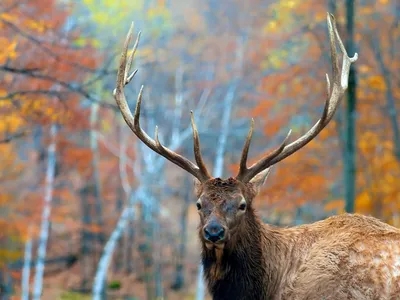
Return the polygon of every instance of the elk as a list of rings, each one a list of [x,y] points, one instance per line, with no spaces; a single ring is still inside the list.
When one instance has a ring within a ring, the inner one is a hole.
[[[226,179],[214,178],[210,175],[202,158],[198,131],[191,112],[191,124],[193,132],[195,163],[163,146],[158,139],[158,128],[155,129],[155,140],[148,136],[142,129],[140,123],[140,113],[143,85],[139,93],[134,114],[129,109],[124,92],[124,87],[131,81],[137,70],[129,76],[130,69],[139,40],[139,34],[129,57],[128,48],[132,38],[132,25],[127,36],[120,62],[114,96],[124,119],[135,135],[152,150],[188,172],[195,177],[195,191],[200,221],[198,232],[202,247],[201,257],[208,289],[213,298],[222,300],[267,299],[281,300],[288,299],[400,299],[400,230],[371,217],[354,214],[346,214],[330,217],[322,221],[290,228],[279,228],[263,223],[257,215],[253,206],[253,200],[266,180],[272,166],[299,150],[316,137],[332,118],[347,88],[350,65],[357,60],[357,54],[352,58],[348,56],[337,30],[334,17],[328,13],[327,18],[333,75],[332,87],[327,74],[327,96],[322,116],[309,131],[295,141],[289,143],[290,132],[277,148],[251,166],[247,167],[247,158],[254,127],[253,119],[242,152],[238,176]],[[340,71],[336,46],[338,45],[343,55],[342,70]]]

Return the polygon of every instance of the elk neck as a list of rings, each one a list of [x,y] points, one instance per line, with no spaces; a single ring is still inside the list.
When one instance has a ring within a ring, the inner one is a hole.
[[[214,299],[272,299],[281,284],[282,272],[289,250],[288,244],[279,229],[264,224],[255,214],[253,209],[249,207],[246,217],[222,250],[215,248],[210,250],[203,243],[202,256],[202,261],[204,269],[204,274],[210,291]]]

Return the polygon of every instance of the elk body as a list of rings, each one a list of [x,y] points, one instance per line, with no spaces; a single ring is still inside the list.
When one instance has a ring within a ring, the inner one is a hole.
[[[201,156],[198,132],[192,115],[192,123],[196,164],[163,146],[158,140],[157,127],[154,141],[140,127],[140,111],[142,88],[139,94],[134,115],[130,111],[124,93],[124,87],[133,77],[136,71],[128,75],[139,39],[138,38],[129,58],[127,54],[129,44],[132,38],[132,26],[126,39],[118,73],[117,84],[114,94],[117,103],[126,122],[137,137],[151,149],[187,171],[196,178],[195,192],[198,199],[196,203],[200,216],[199,237],[202,242],[202,261],[209,290],[213,298],[230,300],[241,299],[273,299],[277,300],[292,299],[336,299],[400,299],[400,230],[371,217],[347,214],[336,216],[311,224],[290,228],[278,228],[265,224],[257,217],[252,204],[255,197],[264,183],[272,166],[297,151],[313,139],[329,123],[347,87],[350,64],[356,61],[357,54],[352,59],[348,56],[337,31],[333,16],[328,14],[327,20],[328,24],[333,72],[333,81],[332,88],[327,75],[327,97],[323,114],[316,124],[304,135],[289,144],[289,134],[280,146],[250,167],[247,167],[247,158],[254,125],[253,120],[243,149],[238,176],[226,179],[214,178],[209,174]],[[343,64],[340,72],[337,58],[336,43],[343,53]]]

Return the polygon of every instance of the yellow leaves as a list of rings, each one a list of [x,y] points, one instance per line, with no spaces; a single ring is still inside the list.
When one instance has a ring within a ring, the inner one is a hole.
[[[375,11],[374,7],[372,6],[363,6],[359,8],[360,15],[365,15],[363,14],[369,15],[374,13]]]
[[[291,0],[293,1],[284,1],[282,2],[284,7],[286,7],[292,9],[299,3],[299,1],[295,1]]]
[[[105,11],[100,11],[93,15],[93,21],[100,24],[105,24],[109,19],[109,14]]]
[[[1,23],[1,19],[2,20],[9,22],[12,22],[18,20],[18,17],[15,15],[7,13],[0,13],[0,25],[0,29],[3,28],[4,25],[2,21]]]
[[[2,19],[6,21],[12,21],[16,20],[16,16],[11,14],[5,13],[1,13],[0,15],[0,19]]]
[[[17,114],[14,110],[11,103],[8,101],[2,100],[4,101],[0,101],[0,111],[4,112],[4,113],[1,120],[0,121],[0,134],[6,133],[10,134],[17,131],[24,122],[23,121],[20,115]]]
[[[276,50],[271,52],[266,59],[261,62],[261,66],[264,68],[281,69],[284,65],[286,62],[287,58],[289,55],[288,51],[284,49],[278,49]]]
[[[133,1],[125,0],[116,1],[112,0],[83,0],[84,5],[90,10],[90,18],[97,24],[99,31],[106,29],[109,31],[114,31],[116,28],[121,29],[121,24],[127,24],[125,29],[127,29],[129,25],[128,25],[132,20],[135,11],[141,11],[143,8],[144,0],[137,0]]]
[[[28,19],[24,21],[25,26],[31,30],[36,32],[39,33],[44,33],[47,28],[47,27],[46,23],[42,20],[36,20]]]
[[[359,147],[363,152],[367,152],[372,148],[370,147],[375,147],[378,142],[378,138],[377,134],[371,131],[366,131],[360,136]]]
[[[275,32],[278,26],[277,27],[277,22],[274,20],[272,20],[268,22],[263,28],[263,33],[266,34],[271,32]]]
[[[360,149],[359,153],[358,174],[357,185],[363,191],[357,196],[356,203],[356,211],[361,213],[370,214],[375,214],[386,221],[390,221],[393,217],[393,211],[397,211],[396,202],[400,204],[400,164],[394,155],[392,137],[390,131],[387,138],[380,133],[375,131],[365,131],[360,134],[358,147]]]
[[[3,206],[5,206],[10,200],[11,202],[12,196],[9,194],[0,194],[0,207]]]
[[[9,41],[7,38],[1,37],[0,38],[0,44],[3,45],[5,45],[0,48],[0,64],[4,64],[5,63],[7,59],[15,59],[17,55],[16,49],[17,45],[17,41],[15,38],[13,41]]]
[[[22,251],[16,250],[14,250],[0,249],[0,261],[12,261],[16,260],[20,258],[22,254]]]
[[[107,120],[103,120],[105,119],[101,120],[100,121],[100,126],[102,130],[102,132],[104,132],[106,134],[111,132],[113,128],[111,125],[113,125]]]
[[[317,23],[321,22],[325,22],[325,21],[327,17],[326,12],[324,12],[320,11],[316,13],[315,18],[315,22]]]
[[[91,46],[92,47],[97,48],[101,46],[101,43],[99,39],[91,39],[80,37],[78,37],[78,38],[74,40],[74,44],[79,47]]]
[[[369,213],[372,211],[373,203],[372,205],[372,200],[368,192],[365,191],[357,196],[355,203],[355,211],[361,213]]]
[[[2,20],[12,23],[20,22],[21,23],[27,28],[25,29],[29,29],[38,33],[44,33],[47,28],[47,22],[44,20],[40,19],[22,18],[22,17],[15,14],[2,13],[1,15],[0,13],[0,27],[1,29],[3,24],[1,21]]]
[[[297,0],[288,0],[290,1],[284,0],[286,1],[279,1],[274,5],[273,6],[274,9],[278,9],[288,11],[293,9],[299,5],[301,1]]]
[[[381,91],[385,91],[386,89],[386,85],[382,76],[376,75],[377,76],[372,76],[367,79],[367,83],[370,88]]]
[[[290,31],[293,27],[298,26],[298,22],[296,20],[293,16],[297,13],[296,10],[302,2],[298,0],[290,0],[288,1],[278,1],[270,5],[268,9],[270,14],[274,18],[269,18],[267,24],[263,28],[264,34],[273,33],[284,32],[289,30]]]
[[[372,70],[372,69],[369,65],[363,64],[362,64],[358,66],[358,70],[361,74],[365,74],[371,72]]]

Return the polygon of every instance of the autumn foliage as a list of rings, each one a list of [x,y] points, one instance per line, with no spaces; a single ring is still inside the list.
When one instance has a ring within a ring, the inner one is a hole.
[[[236,173],[250,118],[254,116],[256,129],[250,153],[253,162],[280,143],[291,128],[293,139],[303,134],[320,116],[326,96],[325,73],[331,73],[325,11],[334,7],[341,36],[346,40],[345,1],[235,1],[144,1],[1,0],[0,8],[0,290],[12,285],[14,295],[19,295],[25,243],[30,236],[37,247],[44,198],[46,169],[51,125],[57,125],[55,170],[47,257],[59,261],[46,266],[43,299],[58,299],[62,293],[89,293],[100,256],[124,208],[131,202],[135,209],[117,245],[107,279],[109,284],[122,287],[108,290],[114,297],[126,295],[148,298],[161,279],[166,299],[194,294],[198,256],[197,237],[194,233],[197,223],[193,195],[184,192],[193,189],[184,174],[168,163],[163,166],[143,148],[125,127],[113,99],[117,61],[130,22],[135,20],[135,32],[142,31],[141,43],[134,64],[139,71],[127,92],[129,103],[133,106],[141,84],[145,84],[143,107],[143,124],[152,136],[155,125],[159,125],[161,140],[167,145],[178,131],[184,132],[190,122],[189,111],[201,107],[196,113],[205,160],[209,166],[214,160],[226,99],[233,96],[233,106],[225,155],[225,177]],[[400,228],[400,136],[395,133],[399,131],[400,90],[399,1],[380,0],[356,2],[355,40],[359,57],[357,62],[356,171],[356,212],[374,216]],[[334,119],[317,138],[300,151],[275,167],[257,201],[257,209],[266,222],[283,225],[307,222],[344,212],[343,154],[346,99],[343,99]],[[186,138],[176,149],[192,159],[191,138]],[[177,279],[179,266],[184,270],[184,289],[170,288]]]

